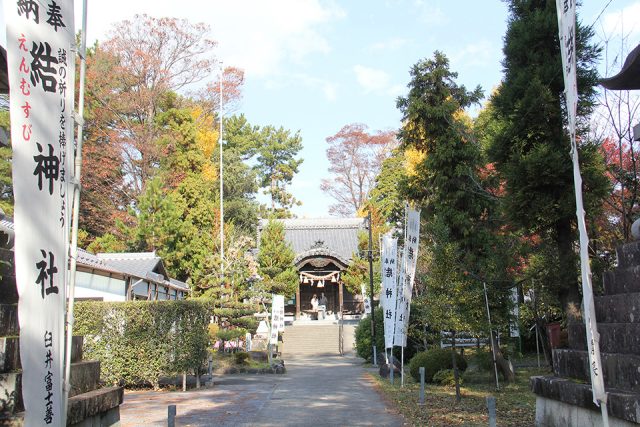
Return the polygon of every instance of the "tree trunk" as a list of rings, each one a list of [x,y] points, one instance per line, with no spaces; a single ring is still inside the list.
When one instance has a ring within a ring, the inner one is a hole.
[[[460,402],[461,398],[459,380],[459,371],[457,365],[456,357],[455,336],[456,332],[452,330],[452,340],[451,353],[455,384],[456,394],[456,402]]]
[[[514,369],[512,364],[509,360],[505,359],[499,347],[497,341],[495,333],[493,336],[493,343],[495,354],[496,362],[498,369],[502,376],[504,381],[509,382],[515,382],[515,374]]]
[[[564,220],[557,223],[555,229],[558,248],[559,267],[558,278],[560,281],[558,295],[561,304],[568,324],[581,323],[581,298],[578,281],[578,272],[576,268],[576,253],[574,249],[575,237],[569,220]]]

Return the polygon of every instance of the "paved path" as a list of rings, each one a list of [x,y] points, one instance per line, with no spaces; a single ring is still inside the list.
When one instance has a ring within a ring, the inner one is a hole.
[[[238,375],[222,377],[213,388],[183,392],[131,392],[125,394],[125,402],[121,407],[122,426],[166,425],[167,405],[177,404],[176,426],[366,426],[402,426],[402,419],[388,410],[367,376],[360,358],[331,356],[320,359],[300,359],[287,362],[287,373],[283,375]]]

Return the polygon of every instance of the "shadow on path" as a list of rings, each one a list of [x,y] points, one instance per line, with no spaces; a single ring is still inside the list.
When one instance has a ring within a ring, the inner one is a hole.
[[[184,392],[127,392],[121,410],[122,426],[166,426],[168,405],[177,404],[176,426],[361,426],[365,425],[386,426],[402,426],[402,418],[388,410],[383,401],[366,377],[366,372],[362,365],[362,360],[354,357],[324,356],[293,359],[286,364],[287,371],[286,375],[229,375],[217,378],[214,387]]]

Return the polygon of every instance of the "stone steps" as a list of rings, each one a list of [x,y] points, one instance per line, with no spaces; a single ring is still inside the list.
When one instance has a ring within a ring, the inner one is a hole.
[[[17,304],[0,304],[0,336],[5,337],[12,336],[16,336],[19,334],[18,315]]]
[[[601,411],[593,402],[592,388],[590,384],[578,383],[565,378],[546,376],[535,376],[530,378],[530,385],[533,392],[538,396],[558,401],[599,412]],[[618,418],[633,423],[640,423],[640,393],[626,392],[628,391],[613,389],[607,389],[608,400],[607,405],[609,416]]]
[[[602,353],[640,354],[640,323],[598,323],[598,329],[600,336],[600,349]],[[586,331],[584,324],[576,324],[567,326],[569,347],[576,350],[587,350]]]
[[[0,340],[0,373],[16,371],[20,369],[20,362],[19,339],[18,337],[2,337]]]
[[[69,405],[67,414],[68,418],[67,421],[68,425],[72,425],[99,415],[104,414],[100,417],[108,418],[113,415],[113,411],[122,404],[124,395],[124,388],[120,387],[107,387],[91,391],[69,398]],[[112,422],[100,422],[98,425],[112,425]],[[97,425],[94,423],[89,425]]]
[[[618,246],[616,250],[618,265],[617,269],[624,269],[630,267],[640,266],[640,240]]]
[[[605,385],[605,389],[614,388],[621,388],[628,391],[640,393],[640,356],[636,355],[601,353],[601,359]],[[588,351],[565,349],[556,349],[553,353],[553,360],[554,374],[559,377],[563,377],[581,380],[587,383],[591,383]]]
[[[307,356],[325,354],[339,354],[339,329],[338,325],[331,324],[329,325],[299,325],[289,326],[285,328],[284,339],[284,357]]]
[[[640,292],[640,265],[633,265],[635,266],[623,267],[624,268],[619,267],[612,271],[605,272],[603,276],[604,294],[607,295],[612,295],[634,293]]]
[[[598,324],[605,323],[640,323],[640,292],[635,293],[621,294],[599,296],[594,299],[595,305],[596,317]],[[640,276],[638,280],[640,283]]]

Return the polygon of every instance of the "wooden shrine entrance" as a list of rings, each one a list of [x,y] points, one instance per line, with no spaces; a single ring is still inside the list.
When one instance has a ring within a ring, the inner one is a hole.
[[[300,319],[305,314],[311,317],[315,316],[310,302],[314,294],[319,300],[323,293],[327,300],[326,314],[329,318],[344,309],[344,287],[340,277],[341,273],[347,268],[347,264],[336,254],[326,248],[315,248],[299,255],[294,261],[300,277],[296,294],[296,305],[295,318]]]

